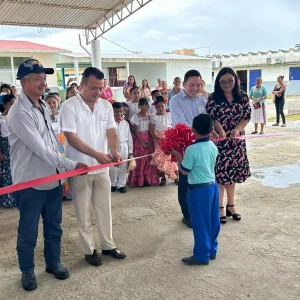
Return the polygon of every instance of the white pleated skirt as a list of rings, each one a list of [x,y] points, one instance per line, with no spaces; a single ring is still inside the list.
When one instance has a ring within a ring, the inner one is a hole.
[[[251,122],[254,123],[260,123],[266,124],[267,120],[267,118],[266,107],[264,103],[261,108],[257,109],[256,110],[253,106],[253,104],[251,104]]]

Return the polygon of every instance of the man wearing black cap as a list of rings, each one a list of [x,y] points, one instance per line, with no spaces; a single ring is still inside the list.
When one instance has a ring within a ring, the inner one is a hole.
[[[11,164],[12,178],[14,184],[55,174],[65,170],[88,167],[84,164],[75,162],[62,156],[60,152],[60,146],[52,128],[51,113],[49,108],[41,98],[45,91],[46,85],[46,74],[53,74],[54,70],[50,68],[44,68],[38,60],[31,59],[22,63],[18,68],[17,79],[21,81],[22,91],[17,100],[10,110],[7,119],[10,133],[9,138],[11,149]],[[68,271],[60,262],[60,250],[62,231],[60,226],[62,217],[62,186],[60,181],[53,182],[16,192],[16,200],[20,214],[17,243],[17,249],[20,269],[22,273],[22,285],[24,289],[29,291],[38,288],[34,272],[34,250],[36,245],[40,215],[42,215],[44,228],[44,253],[46,265],[46,271],[53,274],[58,279],[65,279],[69,277]]]

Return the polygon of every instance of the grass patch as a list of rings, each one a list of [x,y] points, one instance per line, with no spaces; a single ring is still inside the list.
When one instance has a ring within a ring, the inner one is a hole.
[[[287,121],[299,121],[300,119],[300,114],[294,114],[292,115],[287,115],[286,118]],[[276,118],[269,118],[268,121],[271,122],[275,122]]]

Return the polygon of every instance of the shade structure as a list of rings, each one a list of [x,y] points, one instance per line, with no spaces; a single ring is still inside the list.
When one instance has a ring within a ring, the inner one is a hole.
[[[0,0],[0,25],[7,25],[41,27],[75,29],[80,29],[85,30],[87,44],[96,39],[152,1],[153,0],[63,0]]]

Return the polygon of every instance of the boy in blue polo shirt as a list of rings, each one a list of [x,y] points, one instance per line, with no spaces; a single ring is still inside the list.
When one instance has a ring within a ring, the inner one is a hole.
[[[192,127],[197,139],[193,144],[186,149],[183,160],[177,151],[170,151],[176,158],[180,166],[180,172],[184,175],[188,175],[189,191],[188,198],[188,202],[192,225],[194,236],[194,243],[193,256],[181,259],[186,265],[207,265],[211,259],[215,259],[217,254],[217,247],[218,243],[217,238],[220,229],[219,208],[219,189],[215,179],[215,173],[214,168],[218,154],[218,150],[214,143],[209,140],[209,135],[213,130],[213,121],[209,115],[205,114],[201,114],[194,118]]]

